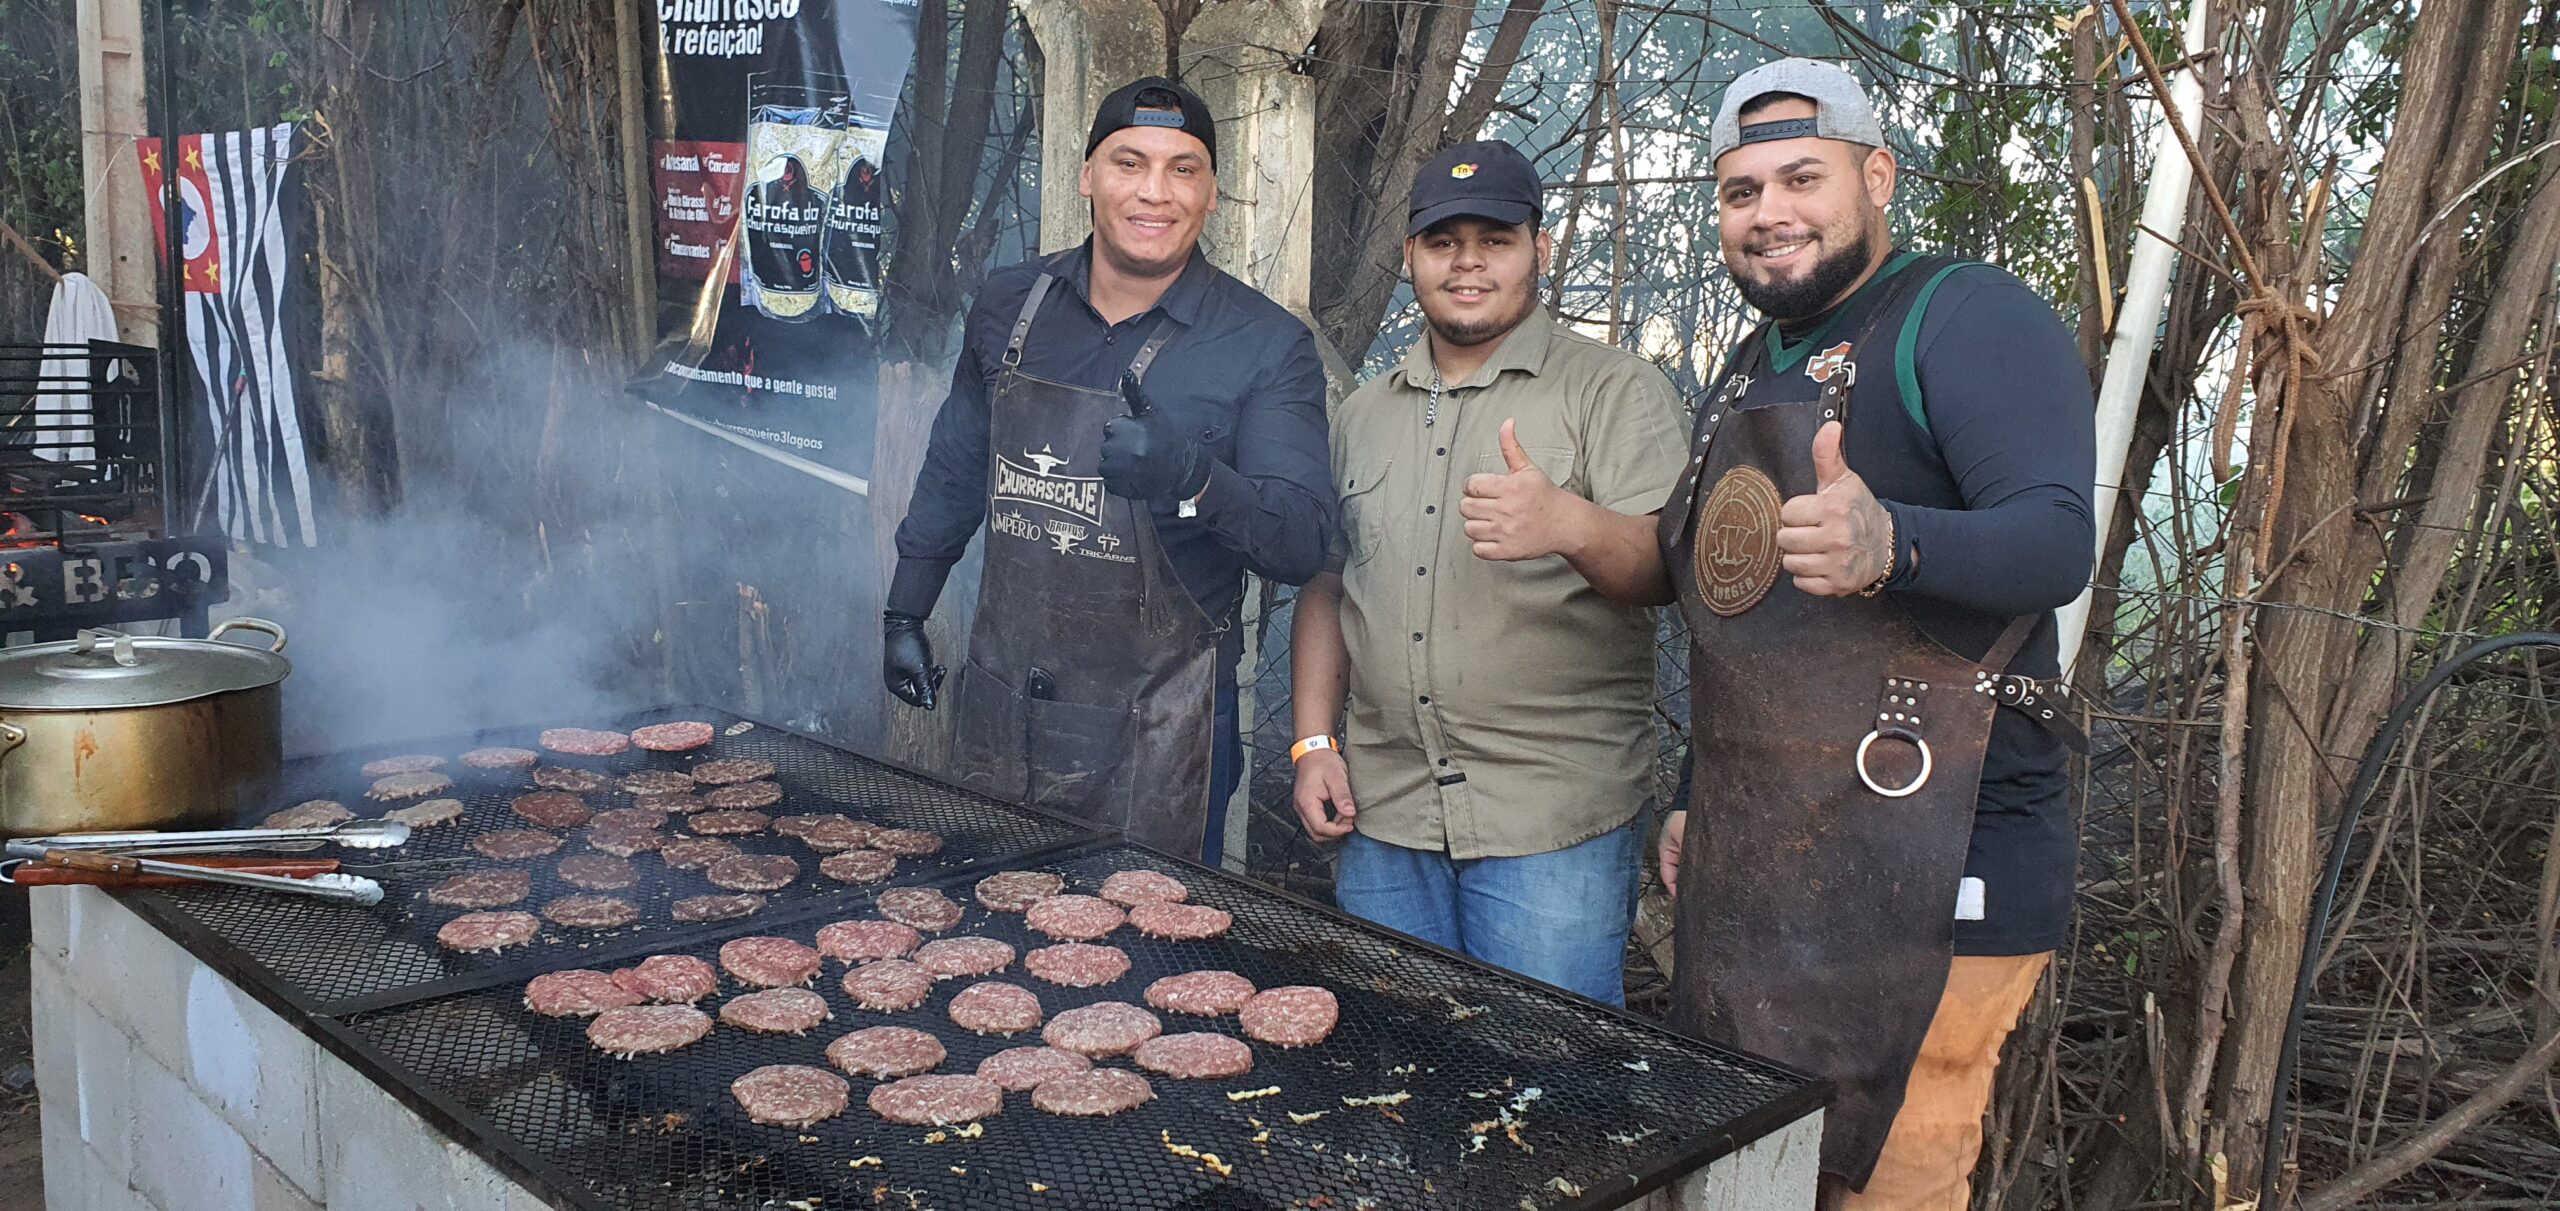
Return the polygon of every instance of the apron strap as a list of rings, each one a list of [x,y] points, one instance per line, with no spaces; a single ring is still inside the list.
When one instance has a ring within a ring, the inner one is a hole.
[[[1127,368],[1127,373],[1142,383],[1149,368],[1161,350],[1174,334],[1170,317],[1163,317],[1158,320],[1149,337]]]
[[[2006,672],[2009,662],[2022,647],[2041,615],[2027,615],[2012,620],[1981,662],[1976,674],[1976,691],[1992,697],[1998,706],[2020,711],[2077,753],[2088,753],[2089,743],[2086,733],[2068,713],[2069,685],[2059,679],[2043,680]]]
[[[1014,325],[1002,358],[1003,364],[1007,369],[1017,369],[1022,359],[1025,343],[1035,316],[1056,279],[1053,275],[1044,272],[1036,278]]]

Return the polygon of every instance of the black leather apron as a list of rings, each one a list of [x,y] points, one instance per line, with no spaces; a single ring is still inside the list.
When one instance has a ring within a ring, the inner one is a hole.
[[[1098,475],[1103,425],[1125,411],[1120,394],[1043,380],[1020,369],[1021,356],[1034,316],[1057,279],[1045,273],[1034,285],[1012,330],[991,395],[991,489],[984,571],[972,635],[959,682],[953,773],[963,785],[1003,799],[1057,810],[1111,828],[1142,844],[1187,857],[1201,852],[1209,781],[1218,634],[1163,554],[1148,505],[1109,494]],[[1162,320],[1128,367],[1141,378],[1170,335]]]
[[[1969,846],[1998,678],[2028,632],[2025,620],[2012,625],[1981,663],[1956,655],[1919,631],[1889,598],[1817,597],[1798,591],[1780,567],[1775,539],[1780,502],[1817,490],[1809,447],[1824,422],[1849,419],[1858,368],[1891,381],[1892,343],[1923,270],[1900,272],[1861,332],[1780,373],[1755,332],[1699,413],[1690,463],[1661,515],[1660,538],[1689,628],[1695,800],[1686,827],[1676,903],[1674,1025],[1800,1067],[1835,1081],[1840,1093],[1826,1120],[1820,1168],[1861,1189],[1871,1172],[1948,976],[1956,901]]]

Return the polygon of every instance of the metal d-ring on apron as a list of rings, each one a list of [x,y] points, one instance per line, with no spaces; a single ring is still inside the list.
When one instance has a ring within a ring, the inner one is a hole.
[[[1174,575],[1147,504],[1107,492],[1098,474],[1103,426],[1125,409],[1119,393],[1044,380],[1021,370],[1023,348],[1035,316],[1057,279],[1045,272],[1034,284],[1012,329],[992,391],[989,518],[979,604],[958,688],[954,773],[963,785],[1001,798],[1066,812],[1171,853],[1191,855],[1201,850],[1209,782],[1218,628]],[[1127,369],[1140,380],[1174,331],[1161,319]]]

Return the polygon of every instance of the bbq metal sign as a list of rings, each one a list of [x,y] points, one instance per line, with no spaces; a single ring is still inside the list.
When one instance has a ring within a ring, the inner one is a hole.
[[[42,622],[68,625],[167,616],[186,609],[201,608],[227,598],[227,551],[218,540],[167,539],[95,544],[65,549],[42,547],[0,552],[0,628]]]

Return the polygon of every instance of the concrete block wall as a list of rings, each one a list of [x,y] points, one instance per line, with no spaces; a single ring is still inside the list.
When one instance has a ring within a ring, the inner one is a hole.
[[[54,1211],[527,1211],[546,1205],[467,1150],[446,1140],[423,1120],[109,897],[93,888],[34,888],[33,1011],[48,1206]]]

